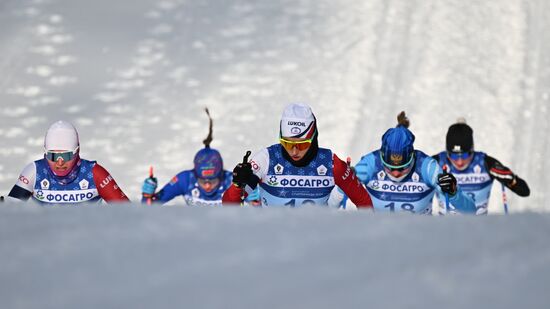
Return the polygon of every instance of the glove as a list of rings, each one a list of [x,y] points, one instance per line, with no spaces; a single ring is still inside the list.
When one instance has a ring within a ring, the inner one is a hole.
[[[158,185],[157,178],[155,177],[148,177],[150,178],[146,178],[143,184],[142,189],[142,193],[143,197],[147,198],[151,198],[154,195]]]
[[[438,184],[441,188],[442,192],[450,194],[452,196],[456,194],[457,190],[457,182],[456,178],[452,174],[445,172],[443,173],[438,175]]]
[[[259,178],[253,173],[252,168],[250,163],[239,163],[233,170],[233,183],[239,187],[244,188],[246,184],[254,190],[259,182]]]

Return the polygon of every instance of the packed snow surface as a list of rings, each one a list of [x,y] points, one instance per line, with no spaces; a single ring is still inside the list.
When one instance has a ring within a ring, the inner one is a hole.
[[[346,212],[320,208],[300,209],[251,209],[235,207],[221,208],[151,207],[138,205],[43,208],[39,206],[4,205],[0,210],[0,307],[5,308],[91,308],[450,308],[548,308],[550,301],[548,290],[550,282],[550,216],[546,214],[518,214],[509,216],[467,217],[388,216],[366,212]]]

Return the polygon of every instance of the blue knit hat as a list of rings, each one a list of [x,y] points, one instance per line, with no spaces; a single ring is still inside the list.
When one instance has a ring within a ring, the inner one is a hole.
[[[194,173],[197,178],[209,179],[220,178],[222,177],[223,169],[223,161],[220,153],[216,150],[209,147],[206,147],[197,152],[194,159]]]
[[[388,129],[382,137],[382,144],[380,152],[384,164],[393,167],[398,167],[405,166],[412,162],[414,151],[413,145],[415,140],[415,137],[409,129],[402,125],[398,125],[397,127]]]

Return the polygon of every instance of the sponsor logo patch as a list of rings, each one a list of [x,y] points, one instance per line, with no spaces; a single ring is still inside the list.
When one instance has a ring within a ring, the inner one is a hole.
[[[327,168],[323,165],[322,165],[318,167],[317,170],[318,175],[323,176],[325,176],[327,173]]]
[[[267,184],[271,186],[276,186],[278,185],[277,178],[276,176],[270,176],[268,181]]]
[[[480,174],[482,169],[480,165],[476,165],[473,170],[474,170],[474,173],[479,174]]]
[[[105,188],[113,179],[111,175],[109,175],[100,183],[100,187],[102,188]]]
[[[416,172],[414,173],[413,173],[412,177],[412,181],[414,182],[418,182],[420,181],[420,177]]]
[[[276,164],[274,168],[275,174],[280,175],[282,175],[284,171],[284,167],[280,164]]]
[[[381,181],[373,180],[368,183],[368,187],[372,189],[380,192],[397,193],[422,193],[427,191],[431,189],[425,184],[421,183],[408,182],[404,183],[396,183],[389,181]]]
[[[383,171],[381,171],[377,174],[378,180],[380,180],[381,181],[385,179],[386,175],[387,174]]]
[[[88,189],[89,185],[89,182],[85,179],[84,179],[80,181],[79,184],[80,189],[84,190]]]
[[[50,182],[46,179],[45,179],[41,181],[40,186],[41,184],[41,189],[44,190],[48,190],[50,185]]]
[[[330,187],[335,185],[333,177],[325,176],[280,176],[276,177],[277,187],[299,188],[303,187],[316,188]],[[274,177],[273,175],[269,178]]]
[[[19,181],[20,181],[25,184],[28,185],[30,182],[25,176],[21,175],[20,174]]]
[[[96,189],[89,189],[87,190],[58,191],[48,190],[37,190],[34,194],[35,198],[39,200],[44,202],[61,204],[66,203],[73,203],[89,201],[98,196],[98,193]]]
[[[288,125],[291,126],[299,126],[306,127],[306,124],[304,122],[294,121],[288,121]]]
[[[490,177],[488,174],[474,173],[471,173],[467,174],[455,174],[456,180],[457,178],[457,183],[461,185],[468,184],[481,184],[490,181]]]

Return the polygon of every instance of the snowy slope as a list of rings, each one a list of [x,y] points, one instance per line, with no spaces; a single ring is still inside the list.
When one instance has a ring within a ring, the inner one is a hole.
[[[0,4],[1,45],[0,108],[2,123],[0,129],[0,189],[6,195],[25,164],[40,157],[43,134],[50,123],[61,118],[73,121],[81,132],[83,157],[97,160],[109,170],[131,197],[138,200],[140,183],[152,163],[162,183],[190,165],[191,160],[207,132],[207,121],[201,109],[209,106],[215,118],[215,146],[223,152],[227,168],[231,168],[248,149],[257,150],[276,141],[278,119],[283,106],[289,102],[300,101],[311,103],[318,117],[321,145],[333,148],[342,157],[350,155],[356,161],[365,153],[378,147],[381,134],[394,123],[395,114],[403,109],[409,112],[417,138],[417,147],[431,154],[442,150],[447,127],[459,116],[465,116],[475,130],[476,146],[503,161],[530,183],[533,193],[529,199],[512,199],[513,210],[549,210],[545,202],[548,178],[539,170],[549,168],[544,158],[548,145],[546,117],[548,96],[548,44],[544,39],[549,27],[546,16],[549,11],[547,1],[367,1],[223,1],[110,1],[56,0],[4,1]],[[491,206],[493,213],[501,210],[496,197]]]
[[[546,215],[524,214],[509,216],[432,218],[428,217],[371,215],[365,212],[337,212],[326,209],[271,209],[267,210],[228,208],[223,209],[174,207],[154,208],[136,206],[64,208],[19,207],[0,207],[0,307],[5,308],[83,308],[412,308],[521,308],[546,309],[550,303],[550,297],[547,293],[550,275],[550,247],[546,238],[550,231],[550,217]]]
[[[469,1],[459,0],[437,1],[329,1],[323,0],[229,1],[141,0],[110,1],[58,0],[2,0],[0,4],[0,68],[0,112],[2,119],[0,132],[0,193],[7,194],[22,168],[29,162],[40,157],[43,135],[49,124],[61,118],[73,121],[81,132],[83,158],[98,160],[111,172],[125,191],[136,201],[139,197],[140,184],[152,163],[162,183],[181,170],[191,167],[191,161],[207,132],[207,119],[201,109],[208,105],[215,119],[215,139],[213,145],[221,150],[229,170],[241,159],[247,149],[256,150],[276,142],[278,121],[283,105],[300,100],[312,105],[319,121],[321,146],[333,148],[342,158],[349,155],[356,161],[365,153],[378,147],[381,134],[395,122],[395,116],[401,109],[409,112],[417,139],[416,147],[432,154],[443,149],[446,128],[459,116],[465,116],[475,131],[476,146],[503,161],[529,182],[533,193],[529,199],[511,198],[512,210],[550,210],[545,203],[549,178],[541,171],[549,168],[545,155],[549,146],[547,115],[549,71],[548,64],[549,3],[543,0]],[[501,211],[498,195],[490,206],[493,212]]]
[[[284,105],[296,101],[311,103],[319,121],[321,144],[357,161],[361,155],[378,147],[381,134],[394,123],[399,110],[408,110],[419,148],[431,154],[443,150],[445,130],[456,118],[464,115],[475,130],[476,146],[501,160],[529,182],[533,196],[523,199],[511,197],[511,211],[525,213],[509,216],[431,218],[427,217],[374,215],[364,212],[338,212],[326,209],[228,209],[126,206],[49,208],[4,204],[0,208],[0,308],[11,308],[514,308],[549,308],[550,266],[549,223],[547,197],[549,160],[548,113],[550,5],[546,0],[403,0],[337,1],[321,0],[223,1],[201,0],[0,0],[0,194],[7,194],[24,165],[41,157],[43,136],[49,124],[61,118],[74,122],[80,131],[83,158],[97,160],[108,169],[131,198],[138,201],[140,185],[152,163],[161,183],[191,165],[192,158],[207,133],[207,119],[202,110],[207,105],[215,118],[213,146],[221,150],[230,170],[248,149],[256,150],[276,142],[279,116]],[[495,190],[490,212],[501,212],[499,192]]]

